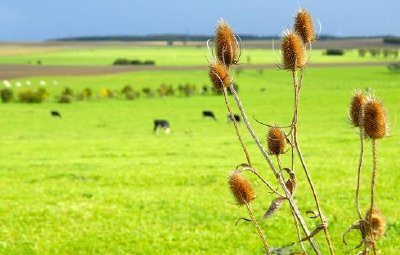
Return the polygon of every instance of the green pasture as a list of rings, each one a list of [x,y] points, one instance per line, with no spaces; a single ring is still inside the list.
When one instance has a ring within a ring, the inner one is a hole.
[[[15,49],[7,54],[0,57],[0,64],[27,64],[36,65],[40,59],[42,65],[111,65],[118,58],[126,58],[132,60],[136,59],[141,61],[150,60],[154,60],[157,66],[174,66],[197,65],[204,65],[206,60],[206,56],[210,57],[206,47],[173,46],[169,47],[161,46],[151,46],[147,47],[141,47],[115,48],[100,47],[61,49],[44,52],[35,53],[25,52],[19,52]],[[360,62],[367,61],[384,61],[393,60],[393,58],[375,57],[368,55],[364,57],[359,56],[357,50],[346,50],[344,56],[330,56],[324,55],[325,50],[313,50],[309,52],[312,63]],[[242,52],[241,63],[262,64],[274,64],[280,62],[279,42],[277,42],[275,51],[264,49],[248,49],[244,48]]]
[[[51,97],[43,104],[0,103],[0,142],[0,254],[75,254],[262,254],[261,243],[253,226],[244,220],[235,225],[238,218],[247,217],[245,208],[236,206],[227,184],[227,176],[235,166],[245,161],[232,126],[226,122],[226,110],[221,96],[197,95],[192,97],[142,98],[131,101],[123,99],[95,99],[58,105],[53,99],[66,85],[77,91],[87,87],[99,92],[103,88],[120,89],[127,83],[138,89],[145,87],[157,88],[162,82],[175,85],[191,81],[199,86],[208,82],[207,71],[189,71],[184,72],[147,72],[87,77],[49,77],[29,78],[34,88],[39,80],[58,81],[58,85],[45,85]],[[354,196],[359,144],[356,130],[352,128],[347,119],[347,110],[352,90],[373,88],[386,105],[392,135],[378,142],[378,155],[379,167],[376,202],[386,218],[388,226],[385,236],[378,244],[382,254],[396,254],[400,249],[400,216],[397,187],[400,180],[398,155],[400,154],[398,116],[400,108],[400,77],[389,73],[384,67],[355,68],[312,68],[305,73],[300,110],[300,143],[320,198],[323,210],[329,220],[329,229],[337,254],[343,254],[358,244],[360,236],[355,232],[348,235],[349,246],[344,246],[341,241],[342,232],[357,218],[354,206]],[[263,73],[245,70],[236,77],[240,95],[249,116],[254,116],[266,123],[288,125],[291,119],[293,95],[289,72],[267,68]],[[281,247],[297,240],[292,217],[286,203],[279,213],[260,223],[271,247]],[[316,209],[304,175],[297,166],[298,186],[295,197],[302,212]],[[273,197],[257,179],[247,174],[254,187],[257,197],[253,204],[256,217],[261,218]],[[254,166],[275,186],[273,177],[241,123],[245,142],[251,153]],[[370,142],[367,143],[361,202],[365,211],[369,202],[369,185],[371,166]],[[152,132],[152,121],[157,118],[170,120],[172,131],[169,135]],[[256,132],[264,143],[266,128],[251,120]],[[201,110],[213,110],[219,121],[201,118]],[[316,239],[324,254],[328,254],[323,235],[319,234]],[[58,110],[64,118],[51,118],[50,110]],[[310,227],[319,223],[315,220],[307,219]],[[284,155],[283,164],[288,165],[289,155]],[[96,63],[106,64],[102,56]],[[291,250],[300,250],[296,244]]]

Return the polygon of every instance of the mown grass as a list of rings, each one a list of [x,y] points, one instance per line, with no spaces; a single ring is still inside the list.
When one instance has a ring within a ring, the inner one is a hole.
[[[46,103],[35,105],[13,103],[0,105],[1,158],[0,185],[0,254],[261,254],[261,244],[252,225],[243,221],[235,226],[236,219],[247,216],[245,209],[236,206],[227,186],[227,175],[237,165],[245,161],[232,126],[226,123],[223,99],[218,96],[194,96],[196,97],[142,98],[134,101],[107,99],[67,104]],[[353,205],[358,151],[357,133],[347,121],[347,108],[353,88],[374,88],[385,103],[391,125],[391,136],[378,143],[379,169],[376,201],[388,221],[388,231],[379,244],[383,254],[396,254],[400,248],[400,212],[398,206],[396,187],[400,180],[397,157],[399,153],[397,116],[400,105],[398,98],[400,91],[399,76],[390,74],[383,68],[315,68],[306,71],[300,109],[300,142],[320,197],[323,209],[329,219],[331,235],[338,255],[358,244],[359,237],[354,233],[349,235],[349,247],[342,246],[341,235],[357,216]],[[248,113],[267,123],[288,124],[291,118],[292,89],[289,72],[268,69],[262,73],[246,70],[236,77],[242,98]],[[118,89],[127,83],[155,88],[164,81],[174,84],[189,81],[200,84],[209,83],[206,72],[166,72],[138,73],[91,77],[58,77],[59,85],[48,88],[53,96],[67,85],[77,90],[90,87],[97,91],[104,86]],[[279,247],[297,240],[287,203],[278,214],[261,224],[272,247]],[[296,199],[302,212],[315,208],[303,173],[299,172]],[[253,205],[257,218],[261,217],[273,198],[256,179],[250,177],[258,195]],[[256,167],[273,183],[273,178],[249,136],[245,134],[245,141],[251,152]],[[152,133],[152,122],[156,117],[170,120],[172,131],[170,135]],[[371,154],[367,152],[363,180],[367,185],[371,172]],[[205,109],[213,110],[218,118],[217,122],[201,118],[201,111]],[[366,209],[369,202],[368,185],[362,188],[361,205]],[[262,141],[266,131],[265,127],[253,124]],[[50,118],[49,110],[59,110],[63,119]],[[325,245],[322,235],[317,238],[319,245]],[[314,220],[308,219],[310,225],[317,224]],[[52,81],[54,77],[38,78]],[[262,94],[260,88],[267,88]]]
[[[31,53],[22,49],[21,52],[15,51],[14,54],[5,55],[0,58],[0,64],[29,64],[36,65],[39,59],[43,65],[111,65],[118,58],[126,58],[132,60],[134,59],[143,61],[148,60],[154,60],[158,66],[204,65],[205,57],[208,53],[205,47],[174,46],[172,47],[158,46],[122,48],[110,48],[104,47],[79,48],[69,49],[56,49],[47,52]],[[313,50],[311,53],[311,62],[320,62],[324,63],[337,62],[352,62],[375,61],[387,61],[389,58],[379,57],[372,57],[369,55],[362,57],[358,56],[357,50],[346,50],[344,56],[328,56],[324,54],[325,50]],[[280,55],[279,50],[274,51],[263,49],[244,49],[241,63],[262,64],[274,64],[279,62]]]

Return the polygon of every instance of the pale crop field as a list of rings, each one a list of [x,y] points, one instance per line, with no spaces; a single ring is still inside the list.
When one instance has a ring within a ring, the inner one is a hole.
[[[175,46],[167,47],[163,46],[123,47],[118,48],[105,46],[99,47],[65,48],[53,48],[50,50],[41,52],[37,52],[23,48],[17,48],[2,50],[0,45],[0,52],[7,52],[7,55],[3,55],[0,59],[0,64],[26,64],[37,65],[38,60],[44,65],[111,65],[118,58],[124,58],[143,61],[148,60],[154,60],[157,66],[174,66],[197,65],[203,65],[206,61],[206,56],[211,57],[205,47],[180,46]],[[345,50],[345,55],[341,56],[328,56],[324,54],[325,50],[318,49],[310,51],[310,59],[311,63],[363,62],[365,61],[374,62],[391,61],[396,60],[392,57],[386,58],[382,56],[378,57],[371,57],[369,54],[364,57],[360,57],[356,49],[350,50]],[[245,64],[249,63],[254,64],[277,64],[280,60],[279,44],[276,44],[277,50],[258,49],[254,48],[244,50],[241,59],[241,63]]]
[[[206,71],[152,72],[85,77],[45,77],[29,78],[35,85],[41,80],[58,80],[58,86],[46,85],[51,97],[43,104],[26,104],[18,103],[0,104],[0,128],[1,136],[0,156],[0,254],[250,254],[261,254],[262,246],[253,225],[243,221],[235,226],[236,219],[246,217],[246,209],[236,206],[227,184],[227,177],[230,171],[245,160],[232,127],[226,120],[226,110],[221,96],[207,95],[142,98],[131,101],[123,99],[96,99],[68,104],[56,104],[53,99],[66,86],[78,91],[86,87],[92,88],[97,94],[102,88],[119,89],[128,83],[139,90],[144,87],[157,88],[163,81],[176,87],[179,83],[192,82],[199,87],[209,83]],[[357,133],[348,122],[347,111],[352,91],[356,88],[374,88],[387,109],[391,130],[390,136],[378,142],[379,167],[376,202],[386,218],[388,226],[385,236],[378,244],[383,254],[396,254],[400,249],[400,216],[397,187],[400,181],[399,164],[399,131],[398,116],[400,108],[400,77],[389,73],[384,67],[355,68],[312,68],[306,71],[300,108],[299,133],[303,151],[319,194],[323,210],[328,218],[330,233],[338,254],[343,254],[359,243],[359,236],[355,232],[348,236],[349,246],[343,246],[340,236],[350,224],[357,219],[354,203],[355,186],[359,144]],[[290,73],[268,68],[263,73],[245,70],[236,77],[240,95],[249,114],[267,123],[285,125],[290,123],[292,111],[292,91]],[[287,203],[277,214],[260,224],[272,247],[282,247],[297,239]],[[256,217],[260,219],[273,198],[256,179],[249,176],[257,196],[253,205]],[[315,209],[304,174],[299,172],[296,199],[302,212]],[[244,142],[249,146],[255,167],[272,183],[274,179],[247,133]],[[170,120],[172,131],[169,135],[152,133],[153,121],[156,117]],[[363,182],[368,183],[371,173],[371,154],[367,148],[366,163],[363,172]],[[255,130],[265,145],[266,128],[252,121]],[[361,204],[365,211],[369,203],[368,186],[362,189]],[[213,110],[218,121],[202,118],[201,110]],[[50,110],[58,110],[64,118],[51,118]],[[324,238],[321,233],[316,239],[319,245],[324,246]],[[310,225],[318,222],[308,218]],[[16,93],[23,88],[13,88]],[[300,250],[296,244],[292,250]],[[328,252],[324,247],[322,255]]]

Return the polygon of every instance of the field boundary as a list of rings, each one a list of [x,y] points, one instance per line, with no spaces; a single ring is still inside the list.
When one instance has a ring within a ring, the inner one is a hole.
[[[43,66],[22,65],[12,64],[0,65],[0,79],[4,80],[38,76],[75,76],[80,75],[84,76],[114,74],[131,72],[154,71],[187,71],[204,70],[208,68],[206,62],[204,65],[182,66],[52,66],[43,65]],[[350,62],[336,63],[310,63],[309,67],[341,67],[386,66],[391,62],[356,62],[348,63]],[[253,65],[244,64],[238,66],[238,68],[249,69],[266,69],[279,68],[277,64],[251,64]]]

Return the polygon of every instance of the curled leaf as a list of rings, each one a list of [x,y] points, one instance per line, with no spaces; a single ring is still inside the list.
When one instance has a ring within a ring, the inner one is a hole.
[[[235,226],[238,226],[236,225],[240,222],[238,221],[245,220],[243,221],[248,221],[248,222],[252,220],[245,218],[240,218],[236,221]]]
[[[355,229],[361,230],[362,225],[361,227],[362,222],[361,220],[357,220],[357,221],[352,224],[352,225],[348,227],[342,236],[342,241],[346,246],[347,244],[346,240],[345,238],[347,234],[351,231]]]
[[[308,210],[310,211],[306,211],[306,215],[310,218],[318,218],[320,215],[318,211],[314,211]]]
[[[269,217],[279,210],[282,206],[283,204],[283,202],[287,199],[283,197],[279,197],[275,199],[274,199],[271,204],[269,208],[264,215],[262,219],[263,220],[267,219]]]

